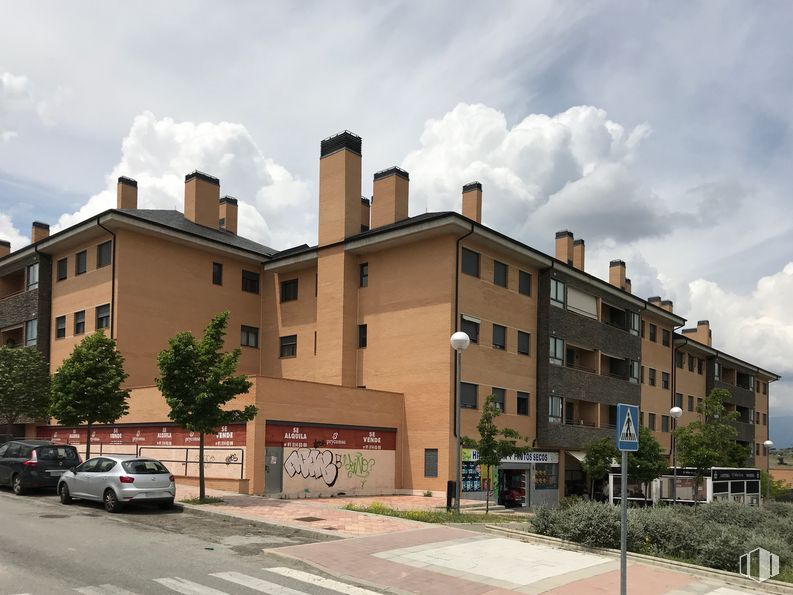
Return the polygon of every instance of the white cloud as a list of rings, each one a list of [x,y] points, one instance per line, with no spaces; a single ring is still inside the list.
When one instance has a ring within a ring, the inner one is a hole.
[[[121,159],[107,177],[107,188],[94,195],[77,211],[60,217],[54,231],[70,226],[107,209],[116,207],[116,179],[123,174],[138,181],[138,208],[183,210],[185,174],[197,169],[218,177],[221,182],[221,194],[233,195],[240,201],[239,234],[280,249],[307,241],[316,233],[316,210],[306,183],[294,177],[284,168],[262,154],[252,137],[242,124],[227,122],[178,122],[170,118],[157,118],[152,112],[145,112],[135,117],[129,132],[123,141]]]
[[[23,247],[29,243],[29,237],[24,236],[13,224],[11,219],[6,213],[0,213],[0,239],[11,242],[11,250],[14,251]]]
[[[14,117],[18,112],[33,109],[32,93],[29,79],[23,75],[18,75],[8,72],[1,72],[0,77],[0,142],[6,142],[16,138],[18,134],[14,127]]]

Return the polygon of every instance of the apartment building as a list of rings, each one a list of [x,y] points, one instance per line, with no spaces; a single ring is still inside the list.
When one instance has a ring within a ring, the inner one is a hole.
[[[528,456],[503,463],[501,482],[523,490],[525,504],[553,504],[566,494],[582,490],[584,479],[580,463],[587,442],[613,433],[618,401],[641,405],[643,421],[668,448],[667,417],[676,392],[701,398],[709,387],[726,384],[739,391],[734,406],[747,408],[746,375],[753,377],[752,412],[767,413],[767,385],[777,377],[716,351],[687,333],[674,334],[686,321],[672,312],[671,302],[633,296],[624,261],[612,261],[607,282],[585,272],[585,243],[567,231],[557,233],[553,257],[481,224],[483,188],[476,181],[461,188],[461,211],[409,215],[409,173],[395,166],[373,175],[371,199],[362,196],[362,140],[348,131],[321,141],[318,244],[278,251],[237,236],[237,200],[220,196],[220,180],[199,172],[186,175],[184,211],[138,210],[136,181],[119,178],[117,207],[34,244],[36,254],[51,261],[48,340],[53,372],[84,334],[105,327],[124,354],[132,393],[130,414],[110,428],[97,428],[98,438],[117,448],[147,448],[151,454],[186,460],[181,472],[192,476],[191,437],[169,423],[166,404],[154,387],[157,354],[179,330],[200,333],[210,318],[222,309],[231,311],[226,347],[243,349],[239,369],[254,379],[254,388],[237,402],[258,404],[260,415],[250,423],[223,430],[209,442],[222,460],[243,458],[238,467],[212,466],[209,474],[249,492],[290,495],[442,491],[455,475],[455,358],[448,341],[455,330],[467,331],[472,342],[461,358],[461,433],[473,437],[485,397],[494,394],[503,411],[497,422],[527,435],[534,449]],[[711,363],[714,374],[682,378],[677,389],[675,359],[679,349]],[[57,439],[84,440],[84,429],[29,426],[28,432]],[[0,271],[24,252],[27,248],[0,259]],[[466,490],[476,493],[482,482],[469,477]],[[755,443],[766,435],[751,423]],[[680,423],[693,418],[687,410]]]

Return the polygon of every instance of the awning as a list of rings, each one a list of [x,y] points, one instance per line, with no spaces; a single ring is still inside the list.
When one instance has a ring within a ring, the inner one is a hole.
[[[566,451],[566,455],[567,454],[578,460],[579,462],[583,462],[584,459],[586,455],[587,454],[583,451]]]

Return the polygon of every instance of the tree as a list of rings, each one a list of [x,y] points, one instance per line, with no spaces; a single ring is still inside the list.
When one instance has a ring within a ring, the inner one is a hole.
[[[120,387],[127,377],[123,367],[124,359],[116,347],[116,341],[106,336],[101,329],[81,341],[56,372],[52,381],[52,402],[51,413],[62,425],[74,425],[87,424],[86,458],[91,457],[91,426],[95,423],[113,423],[127,413],[129,392]]]
[[[594,489],[595,483],[604,481],[609,475],[614,460],[619,458],[620,454],[613,442],[611,438],[606,437],[589,443],[585,449],[585,456],[582,462],[582,468],[590,476],[590,498],[594,499]]]
[[[769,499],[774,500],[780,497],[787,495],[791,490],[785,480],[774,480],[773,475],[764,471],[760,471],[761,481],[761,494],[762,498],[766,498],[767,495]]]
[[[738,412],[727,412],[724,402],[732,396],[726,389],[714,389],[696,408],[703,418],[675,430],[677,459],[681,466],[695,468],[695,502],[697,502],[700,483],[706,470],[712,467],[740,467],[745,465],[750,451],[737,443],[737,430],[731,422],[735,421],[739,416]]]
[[[628,476],[644,485],[645,504],[649,490],[649,484],[654,480],[663,475],[668,470],[668,463],[661,446],[648,428],[642,427],[639,432],[638,451],[628,453]]]
[[[512,456],[528,452],[532,449],[527,445],[518,445],[518,441],[529,442],[528,438],[511,428],[499,428],[494,421],[502,412],[495,395],[490,394],[486,400],[477,427],[479,435],[479,441],[468,437],[462,437],[461,442],[464,447],[477,449],[479,457],[479,463],[487,468],[487,477],[490,477],[491,468],[497,470],[502,459]],[[486,494],[486,513],[489,512],[490,485],[487,485]]]
[[[205,434],[215,432],[220,426],[251,420],[257,415],[257,407],[250,405],[241,410],[227,410],[222,407],[239,394],[247,393],[252,384],[245,375],[234,375],[241,353],[239,348],[227,353],[221,353],[230,312],[226,311],[215,316],[205,330],[200,342],[189,332],[181,332],[169,340],[169,347],[158,354],[160,377],[155,380],[170,409],[169,418],[184,428],[199,433],[199,497],[202,502],[205,498],[204,448]]]
[[[10,348],[0,346],[0,422],[7,424],[6,437],[10,440],[13,436],[13,426],[24,419],[35,420],[49,417],[50,397],[50,378],[48,365],[42,354],[33,347]]]

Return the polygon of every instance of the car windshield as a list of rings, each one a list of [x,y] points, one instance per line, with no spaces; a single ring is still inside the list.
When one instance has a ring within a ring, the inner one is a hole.
[[[65,446],[56,446],[41,446],[36,449],[37,458],[40,460],[78,460],[77,450],[73,447]]]
[[[167,469],[158,461],[152,460],[132,460],[122,462],[122,466],[125,472],[132,474],[154,474],[169,473]]]

